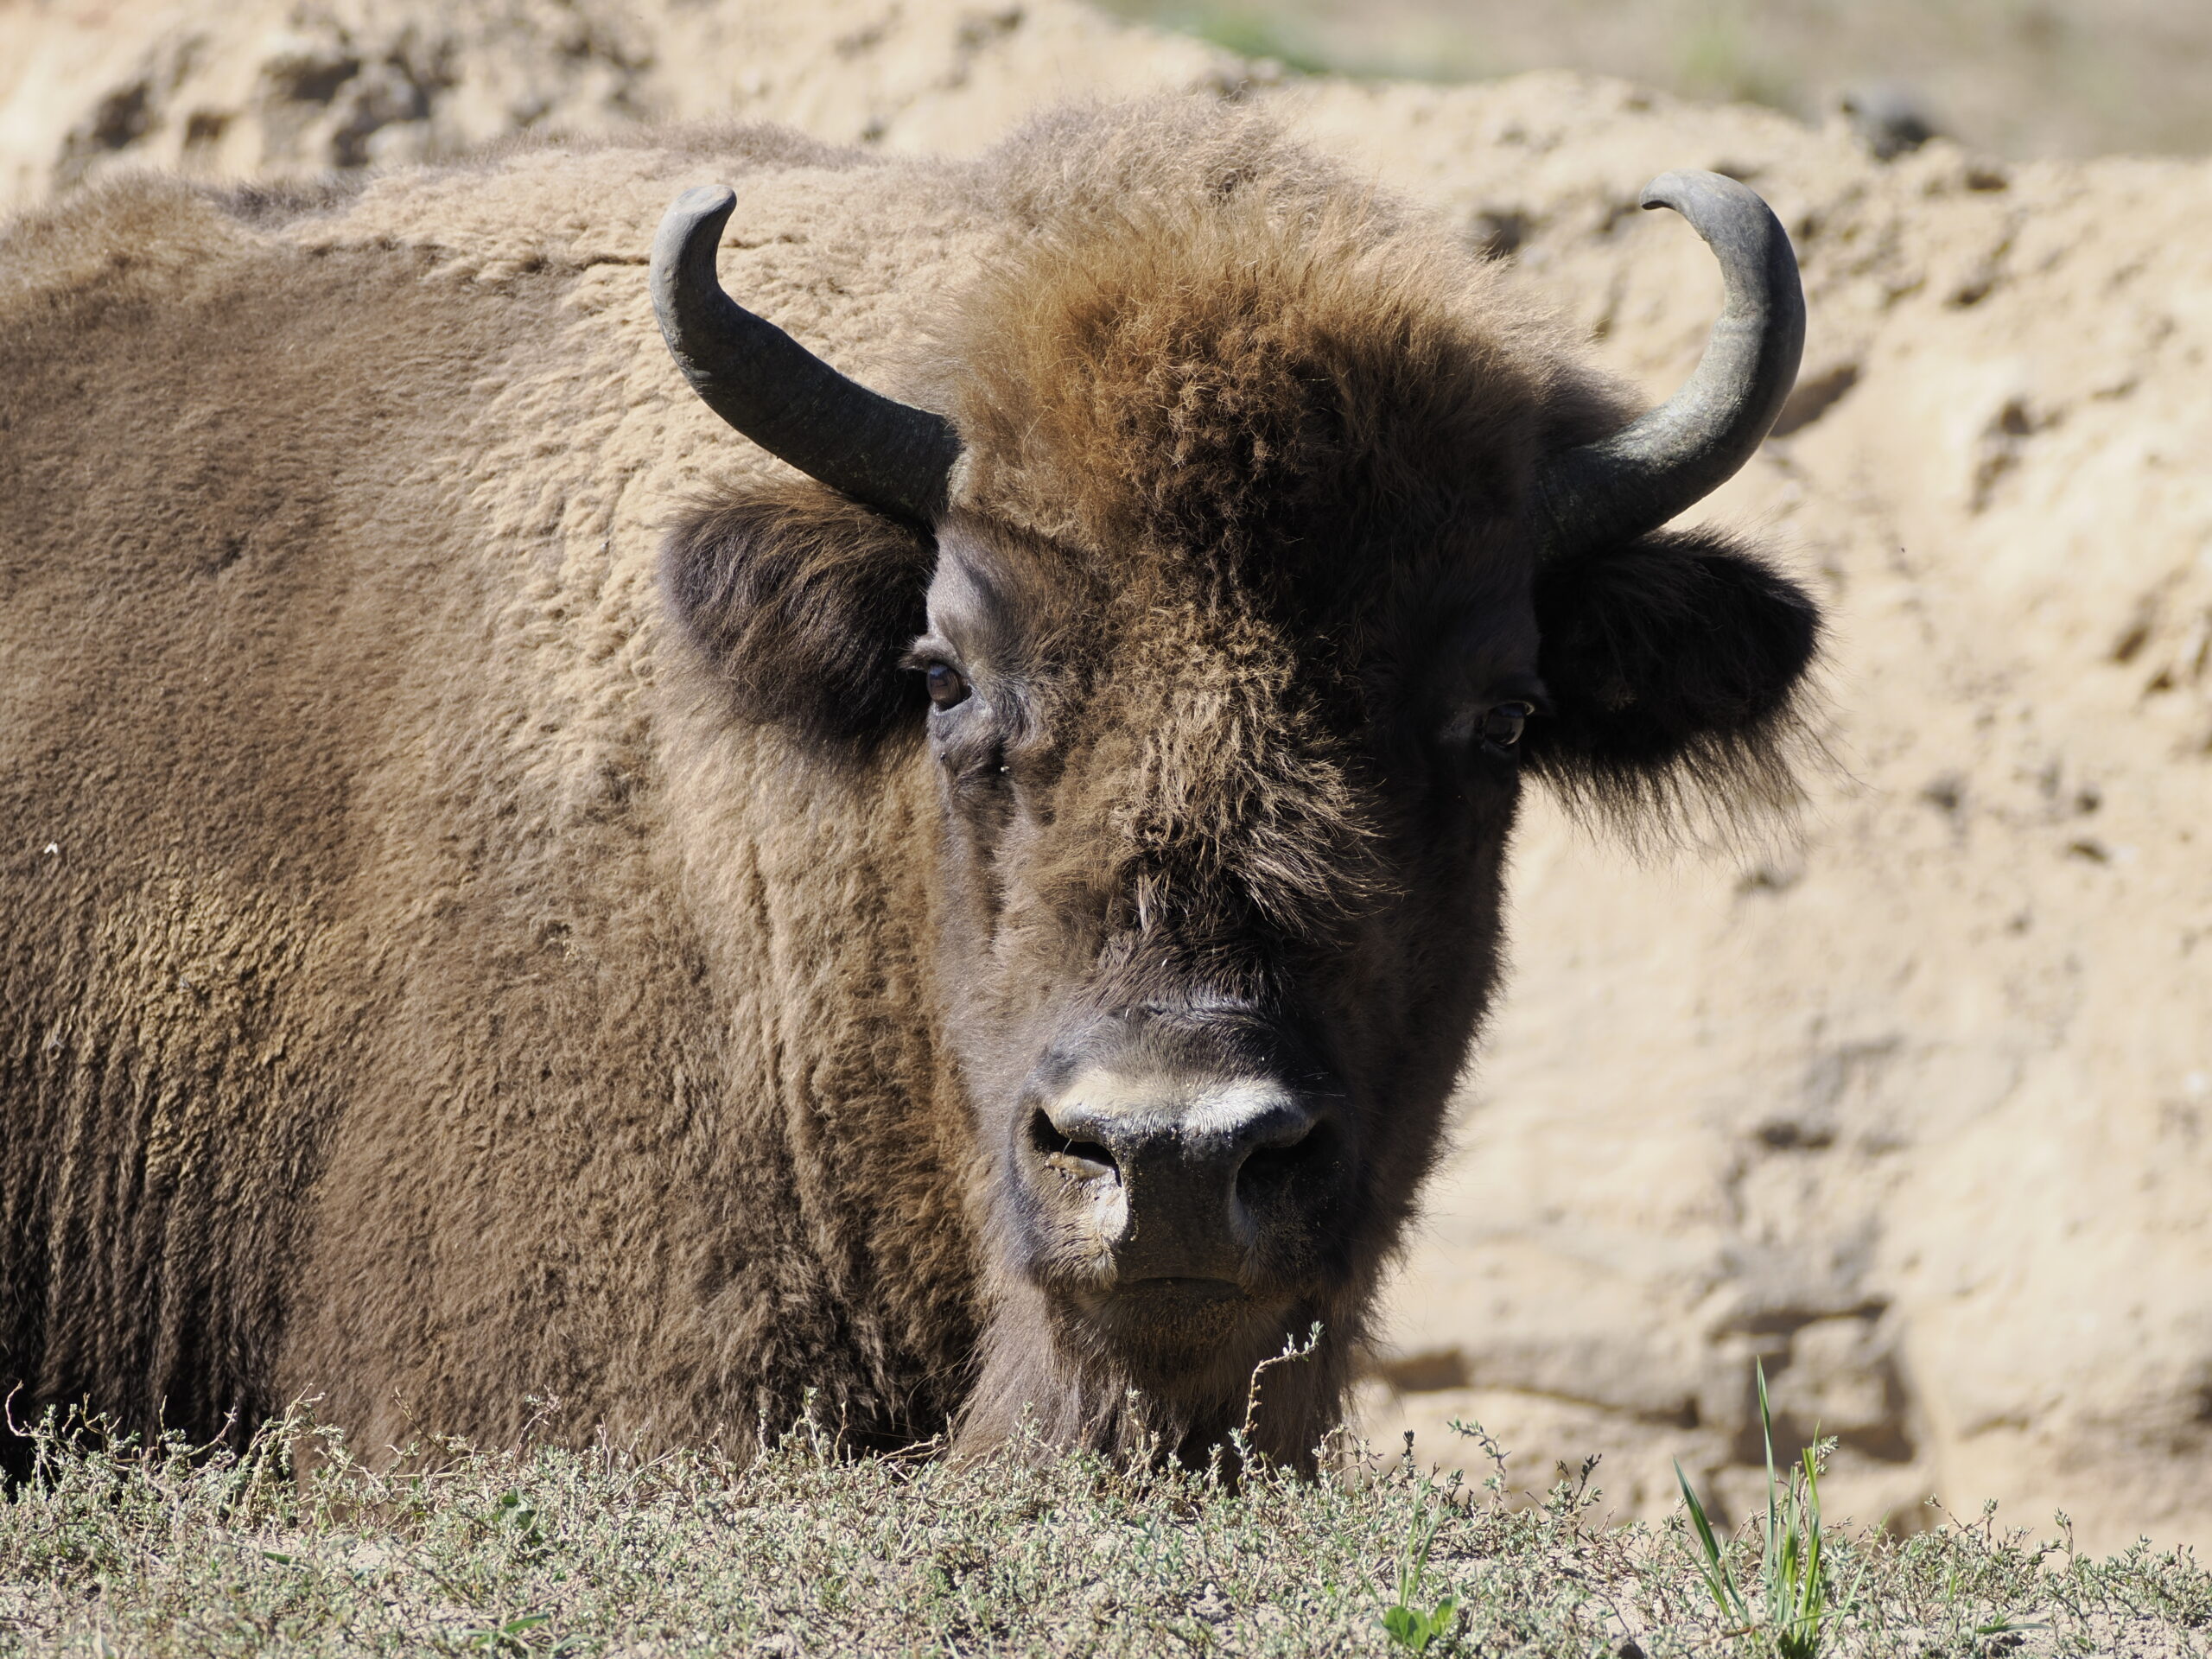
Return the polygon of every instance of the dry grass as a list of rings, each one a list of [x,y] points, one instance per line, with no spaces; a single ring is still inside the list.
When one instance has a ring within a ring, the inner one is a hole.
[[[1537,1498],[1439,1483],[1407,1458],[1349,1452],[1328,1478],[1305,1483],[1262,1469],[1234,1484],[1218,1471],[1133,1473],[1086,1458],[1011,1457],[967,1468],[929,1457],[850,1459],[810,1423],[741,1460],[709,1449],[652,1458],[527,1446],[489,1452],[433,1442],[371,1465],[298,1416],[236,1452],[40,1429],[41,1475],[0,1503],[0,1651],[133,1655],[764,1652],[787,1653],[1301,1654],[1389,1651],[1389,1611],[1433,1654],[1662,1656],[1772,1653],[1770,1634],[1725,1618],[1707,1589],[1694,1534],[1683,1524],[1605,1528],[1590,1471]],[[1897,1541],[1831,1530],[1823,1541],[1835,1593],[1819,1650],[1862,1654],[2200,1653],[2212,1631],[2212,1579],[2188,1555],[2141,1548],[2107,1561],[1998,1529],[1988,1516]],[[1749,1533],[1725,1548],[1746,1575],[1759,1570]]]

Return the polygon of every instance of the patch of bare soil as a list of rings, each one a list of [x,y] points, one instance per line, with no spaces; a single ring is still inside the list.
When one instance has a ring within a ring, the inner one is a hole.
[[[1813,323],[1803,381],[1775,438],[1706,512],[1765,531],[1821,589],[1834,613],[1826,771],[1798,835],[1768,849],[1638,860],[1539,804],[1516,856],[1516,976],[1467,1095],[1464,1132],[1401,1285],[1368,1423],[1450,1458],[1449,1418],[1477,1416],[1517,1450],[1524,1479],[1597,1450],[1613,1503],[1648,1512],[1672,1503],[1670,1457],[1740,1509],[1758,1475],[1749,1362],[1764,1361],[1786,1430],[1841,1438],[1831,1511],[1911,1526],[1930,1492],[1968,1510],[1991,1495],[2024,1525],[2065,1507],[2088,1546],[2212,1540],[2212,163],[2140,160],[2000,165],[1939,142],[1883,163],[1841,125],[1816,130],[1759,108],[1692,106],[1615,81],[1549,73],[1467,87],[1281,79],[1193,41],[1122,25],[1065,1],[829,0],[715,8],[663,0],[323,5],[243,0],[224,10],[18,0],[0,11],[0,191],[22,202],[123,164],[270,178],[434,157],[515,130],[588,132],[662,117],[772,117],[836,140],[968,151],[1058,98],[1164,89],[1255,99],[1389,186],[1416,195],[1589,327],[1602,359],[1657,397],[1688,373],[1719,299],[1711,260],[1679,219],[1633,208],[1642,182],[1669,167],[1713,167],[1751,181],[1782,213],[1803,258]]]

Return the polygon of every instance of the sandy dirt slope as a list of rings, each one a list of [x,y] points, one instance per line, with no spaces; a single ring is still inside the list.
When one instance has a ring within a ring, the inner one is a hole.
[[[246,0],[224,9],[0,3],[0,190],[22,201],[118,164],[267,176],[431,156],[523,126],[582,131],[660,116],[765,115],[838,139],[969,150],[1057,97],[1168,89],[1251,98],[1438,211],[1590,327],[1604,359],[1657,396],[1687,374],[1719,299],[1711,262],[1679,220],[1633,210],[1640,183],[1670,166],[1721,167],[1766,192],[1798,240],[1812,307],[1806,374],[1782,432],[1706,512],[1765,530],[1826,593],[1835,613],[1825,771],[1798,836],[1770,847],[1638,860],[1540,804],[1516,857],[1515,979],[1466,1099],[1464,1135],[1400,1285],[1368,1424],[1455,1457],[1451,1417],[1478,1417],[1516,1450],[1516,1475],[1541,1484],[1554,1459],[1605,1452],[1604,1484],[1624,1511],[1668,1507],[1673,1457],[1740,1509],[1755,1475],[1749,1361],[1764,1359],[1787,1429],[1841,1437],[1832,1510],[1912,1526],[1927,1494],[2042,1525],[2063,1505],[2090,1544],[2212,1540],[2212,164],[2117,161],[1998,168],[1940,143],[1884,165],[1848,138],[1745,107],[1688,107],[1616,82],[1548,74],[1458,89],[1257,77],[1211,48],[1123,27],[1059,0],[991,10],[942,0],[317,6]]]
[[[522,130],[586,134],[657,119],[729,118],[784,122],[836,142],[883,142],[906,149],[976,149],[1029,111],[1073,97],[1227,86],[1245,79],[1237,60],[1197,41],[1136,29],[1074,4],[823,0],[702,3],[696,0],[0,0],[0,208],[113,168],[153,162],[206,176],[299,177],[334,167],[396,164],[443,156]]]

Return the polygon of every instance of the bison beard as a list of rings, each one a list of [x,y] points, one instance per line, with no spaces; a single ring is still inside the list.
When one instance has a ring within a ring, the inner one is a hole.
[[[954,1433],[980,1451],[1033,1424],[1046,1441],[1200,1457],[1248,1419],[1261,1450],[1301,1465],[1339,1412],[1376,1286],[1403,1236],[1497,974],[1503,860],[1525,778],[1641,827],[1787,803],[1796,701],[1820,632],[1813,601],[1748,546],[1658,526],[1750,453],[1795,365],[1794,276],[1738,186],[1678,180],[1663,191],[1726,256],[1740,350],[1637,424],[1504,276],[1243,112],[1164,104],[1051,118],[972,164],[891,162],[762,131],[503,154],[457,174],[395,175],[365,198],[237,204],[157,181],[116,186],[11,227],[0,245],[0,626],[11,648],[0,808],[62,850],[10,860],[0,931],[0,1383],[204,1434],[306,1394],[372,1445],[423,1429],[509,1435],[530,1392],[557,1395],[556,1432],[671,1442],[787,1421],[810,1393],[863,1445]],[[743,204],[721,280],[807,328],[824,362],[712,292],[723,195],[688,194],[657,245],[652,294],[683,369],[711,409],[825,483],[793,476],[715,423],[646,348],[645,287],[601,253],[644,240],[633,204],[727,177]],[[507,223],[582,226],[517,255]]]

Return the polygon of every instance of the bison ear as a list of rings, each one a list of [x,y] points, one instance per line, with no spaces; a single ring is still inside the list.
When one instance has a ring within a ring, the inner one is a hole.
[[[1524,741],[1527,763],[1577,807],[1594,808],[1632,827],[1654,827],[1684,805],[1703,805],[1726,818],[1793,804],[1800,795],[1790,763],[1802,734],[1801,697],[1822,634],[1820,609],[1806,591],[1755,552],[1712,531],[1653,535],[1547,564],[1535,581],[1540,673],[1552,700],[1552,717],[1532,721]]]
[[[692,514],[675,529],[664,550],[662,576],[665,600],[688,637],[727,688],[737,718],[779,725],[804,741],[864,752],[919,715],[927,701],[918,677],[901,669],[901,658],[925,623],[925,594],[936,558],[932,538],[810,481],[794,481]]]

